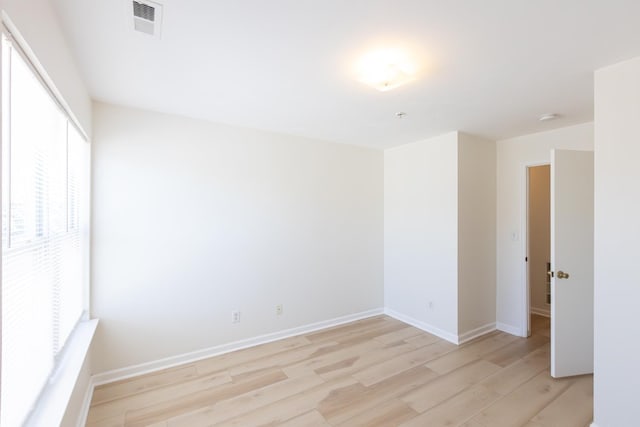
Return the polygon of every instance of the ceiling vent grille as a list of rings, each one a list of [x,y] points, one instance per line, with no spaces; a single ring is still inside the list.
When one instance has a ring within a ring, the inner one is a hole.
[[[141,3],[137,1],[133,1],[133,7],[134,17],[144,19],[153,22],[155,21],[155,8],[147,4]]]
[[[159,38],[160,36],[160,27],[162,12],[162,6],[159,4],[151,1],[143,0],[127,0],[128,20],[132,19],[133,29],[138,32],[144,33]]]

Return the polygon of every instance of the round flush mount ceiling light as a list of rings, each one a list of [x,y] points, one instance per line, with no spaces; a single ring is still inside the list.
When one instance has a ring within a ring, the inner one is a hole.
[[[547,113],[545,114],[544,114],[539,117],[539,121],[543,122],[548,121],[555,120],[559,118],[560,116],[559,114],[553,113]]]
[[[416,79],[419,68],[418,62],[416,58],[408,49],[402,48],[377,48],[369,51],[363,55],[356,61],[355,70],[358,80],[363,83],[373,87],[380,91],[388,91],[396,88]]]

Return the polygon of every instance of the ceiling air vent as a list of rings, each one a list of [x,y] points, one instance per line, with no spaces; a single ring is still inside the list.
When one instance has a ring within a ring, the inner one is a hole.
[[[153,22],[155,21],[155,8],[147,4],[141,3],[133,0],[133,6],[134,16],[137,18],[141,18],[148,21]]]
[[[133,0],[128,0],[129,20],[132,15],[133,30],[159,38],[160,36],[160,27],[162,12],[162,6],[157,3],[149,1]]]

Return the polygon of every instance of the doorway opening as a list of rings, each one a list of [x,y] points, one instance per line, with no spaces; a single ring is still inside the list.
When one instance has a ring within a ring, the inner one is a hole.
[[[551,216],[550,207],[551,203],[550,164],[527,166],[527,273],[528,304],[527,309],[527,336],[534,334],[550,337],[551,295],[551,231],[550,224]]]

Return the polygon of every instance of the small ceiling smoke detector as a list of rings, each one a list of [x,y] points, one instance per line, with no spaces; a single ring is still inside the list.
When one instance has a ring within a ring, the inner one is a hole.
[[[401,119],[405,118],[407,114],[406,112],[398,112],[395,114],[396,118]]]
[[[544,114],[539,117],[539,121],[543,122],[545,121],[549,121],[558,119],[560,116],[559,114],[553,113],[546,113],[548,114]]]
[[[156,38],[160,38],[160,33],[162,18],[162,5],[148,0],[126,0],[127,8],[127,19],[132,25],[133,30],[152,36]]]

